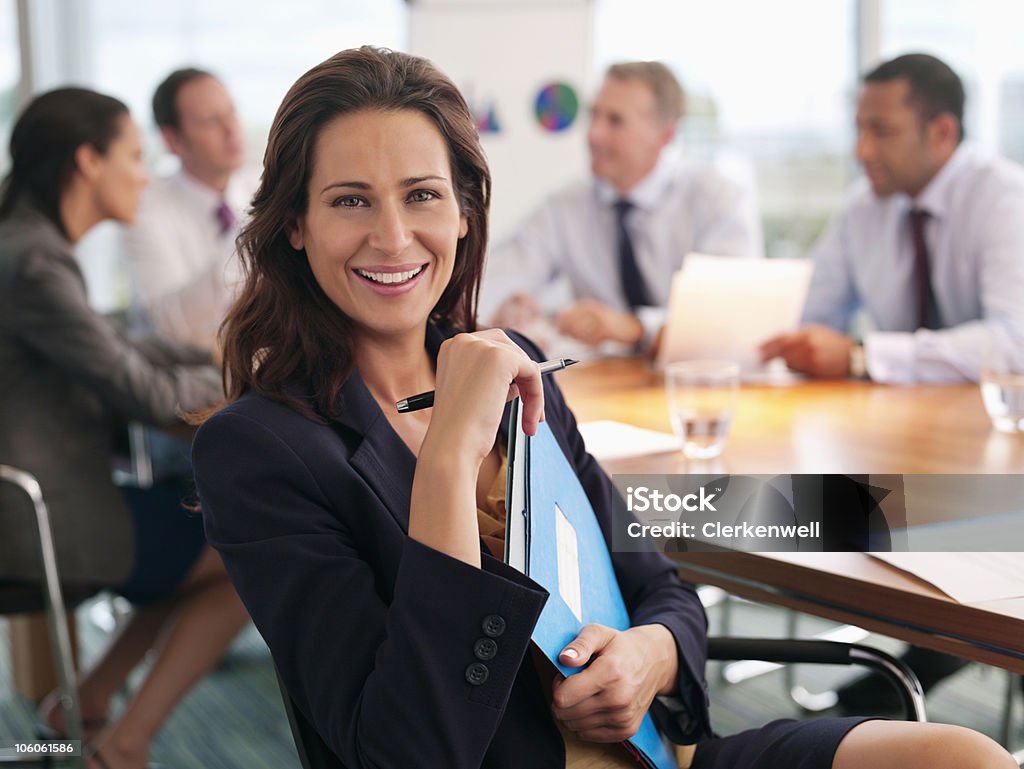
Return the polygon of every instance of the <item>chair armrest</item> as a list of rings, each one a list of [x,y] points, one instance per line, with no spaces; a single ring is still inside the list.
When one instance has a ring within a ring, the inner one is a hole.
[[[902,661],[882,651],[864,645],[808,639],[777,639],[730,637],[713,637],[708,639],[708,659],[725,661],[744,660],[757,660],[778,663],[799,663],[845,665],[860,665],[879,672],[896,688],[901,697],[905,715],[909,719],[923,722],[927,720],[922,687],[914,672]]]

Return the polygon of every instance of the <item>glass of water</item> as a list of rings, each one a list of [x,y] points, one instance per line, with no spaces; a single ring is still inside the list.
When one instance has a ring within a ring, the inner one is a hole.
[[[719,456],[725,447],[733,419],[738,396],[740,368],[738,363],[722,360],[695,360],[672,364],[666,367],[665,378],[670,415],[674,431],[680,439],[684,455],[691,459],[709,459]]]
[[[986,349],[981,379],[981,393],[986,410],[996,430],[1006,433],[1024,433],[1024,350],[1014,350],[1012,346],[999,346],[993,343]]]

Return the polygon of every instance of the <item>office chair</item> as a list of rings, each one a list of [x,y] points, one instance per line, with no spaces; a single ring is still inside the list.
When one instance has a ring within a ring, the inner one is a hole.
[[[114,453],[112,461],[112,476],[116,485],[146,489],[151,488],[155,481],[153,461],[150,451],[150,428],[137,421],[131,421],[125,424],[116,426],[114,433]]]
[[[860,644],[809,639],[779,639],[724,637],[714,637],[708,639],[708,660],[722,661],[753,660],[777,663],[798,663],[840,665],[860,665],[882,674],[899,692],[906,720],[927,722],[923,690],[915,674],[904,662],[885,652]]]
[[[42,583],[0,580],[0,615],[45,611],[50,633],[51,645],[67,727],[67,739],[81,742],[83,731],[75,679],[75,673],[65,600],[65,593],[60,583],[49,515],[38,481],[27,472],[5,465],[0,465],[0,484],[10,485],[24,493],[34,511],[43,571]],[[31,766],[49,765],[49,760],[38,757],[0,756],[0,766]],[[68,599],[78,603],[96,592],[95,588],[82,586],[68,589]],[[84,755],[60,761],[71,761],[73,766],[85,769]]]
[[[316,730],[295,705],[275,667],[275,672],[289,724],[302,769],[346,769],[341,761],[325,742]]]
[[[782,663],[799,663],[845,665],[861,665],[880,672],[899,690],[908,720],[926,721],[924,697],[920,684],[911,669],[898,659],[882,651],[857,644],[813,640],[709,637],[708,659],[717,661],[754,660]],[[313,726],[297,708],[278,674],[278,681],[284,705],[302,769],[345,769],[344,765],[328,746]]]

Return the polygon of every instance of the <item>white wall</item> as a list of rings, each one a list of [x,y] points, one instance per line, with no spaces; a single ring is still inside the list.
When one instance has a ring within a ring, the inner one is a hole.
[[[495,106],[501,132],[481,134],[493,175],[492,240],[501,238],[550,191],[587,173],[585,140],[586,102],[594,84],[588,80],[591,67],[592,12],[590,0],[415,0],[411,2],[409,52],[431,59],[456,82],[475,111]],[[579,110],[575,123],[555,134],[540,127],[534,116],[534,101],[539,89],[552,81],[566,82],[578,92]]]

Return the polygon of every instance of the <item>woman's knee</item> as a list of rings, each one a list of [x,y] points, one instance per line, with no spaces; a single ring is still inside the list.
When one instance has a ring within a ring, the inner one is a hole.
[[[840,743],[833,764],[833,769],[855,769],[866,766],[889,769],[1017,769],[1017,765],[1007,751],[991,739],[970,729],[954,725],[889,721],[868,721],[852,729]]]
[[[949,727],[957,731],[957,735],[953,739],[946,758],[934,766],[967,769],[1019,769],[1019,765],[1003,747],[990,738],[978,732],[961,727]]]

